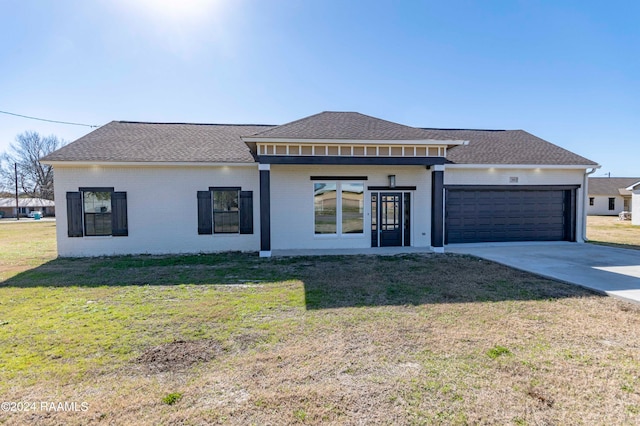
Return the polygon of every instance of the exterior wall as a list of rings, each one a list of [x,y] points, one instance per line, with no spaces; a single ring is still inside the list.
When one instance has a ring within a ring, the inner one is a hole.
[[[431,193],[431,172],[423,166],[311,166],[271,165],[271,246],[273,250],[286,249],[321,249],[344,248],[362,248],[371,247],[371,211],[369,186],[388,186],[388,175],[396,175],[396,186],[416,186],[416,191],[412,191],[411,208],[411,247],[430,247]],[[331,235],[316,235],[314,229],[314,206],[313,189],[314,181],[309,180],[311,176],[367,176],[368,180],[364,181],[364,233],[360,235],[337,236]]]
[[[258,164],[244,167],[200,166],[134,167],[112,166],[70,167],[56,166],[55,196],[57,201],[57,230],[58,252],[60,256],[88,256],[147,253],[151,254],[229,251],[258,251],[260,247],[260,198]],[[369,186],[388,187],[388,175],[396,175],[396,186],[415,186],[411,200],[411,245],[415,247],[431,247],[431,171],[422,166],[323,166],[271,165],[271,246],[273,250],[294,249],[366,248],[371,246],[371,211]],[[367,176],[369,180],[364,181],[364,233],[360,235],[316,235],[314,231],[314,201],[312,176]],[[124,237],[88,237],[68,238],[67,230],[66,192],[77,191],[81,187],[114,187],[115,191],[127,191],[128,235]],[[254,233],[250,235],[228,234],[197,235],[197,191],[207,190],[210,186],[234,186],[253,192],[254,220]],[[445,185],[509,185],[510,177],[519,177],[517,185],[582,185],[584,177],[583,170],[539,169],[511,169],[445,168],[444,177]],[[583,241],[583,195],[581,186],[577,193],[577,241]],[[640,189],[634,199],[636,211],[640,211]]]
[[[588,195],[594,198],[594,204],[592,207],[587,201],[587,215],[605,215],[616,216],[624,210],[624,197],[619,195]],[[615,198],[615,210],[609,210],[609,198]]]
[[[257,251],[259,247],[259,193],[257,164],[245,167],[200,167],[196,166],[180,167],[65,167],[55,166],[55,197],[57,205],[57,232],[58,254],[64,257],[147,253],[151,254],[229,251]],[[115,191],[127,191],[128,237],[86,237],[68,238],[67,230],[66,191],[78,191],[79,187],[114,187]],[[229,234],[197,235],[197,190],[206,190],[211,186],[238,186],[245,190],[253,191],[254,207],[254,233],[249,235]]]
[[[585,171],[581,169],[549,169],[537,168],[533,169],[479,168],[445,168],[444,179],[445,185],[512,185],[516,187],[520,185],[579,185],[576,194],[576,241],[583,242],[585,237],[584,233],[585,213],[583,184]],[[512,177],[517,177],[518,183],[510,183]]]
[[[636,187],[632,194],[632,225],[640,225],[640,187]]]

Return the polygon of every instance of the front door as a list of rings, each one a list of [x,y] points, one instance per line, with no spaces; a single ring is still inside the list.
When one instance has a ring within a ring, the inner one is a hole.
[[[402,233],[403,229],[402,222],[403,215],[402,202],[402,193],[398,192],[382,192],[379,196],[380,201],[379,206],[380,245],[381,247],[396,246],[402,246]]]

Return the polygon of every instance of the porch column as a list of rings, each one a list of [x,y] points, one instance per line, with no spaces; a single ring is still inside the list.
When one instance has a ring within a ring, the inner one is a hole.
[[[260,199],[260,257],[271,257],[270,224],[270,164],[259,164],[259,177]]]
[[[432,206],[431,223],[431,244],[433,251],[440,253],[444,253],[444,173],[445,165],[434,165],[432,173],[432,193],[431,202]]]

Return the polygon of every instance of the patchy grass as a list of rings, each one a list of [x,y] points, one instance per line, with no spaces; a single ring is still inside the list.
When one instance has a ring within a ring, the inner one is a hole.
[[[55,222],[49,221],[38,222],[34,221],[11,221],[5,220],[0,222],[0,268],[0,281],[4,280],[27,268],[39,266],[55,257],[57,253],[55,238]]]
[[[44,251],[29,260],[1,251],[0,264],[12,257],[16,266],[0,284],[0,401],[72,401],[89,403],[87,412],[58,412],[0,413],[0,423],[17,424],[325,424],[637,424],[640,420],[640,352],[640,309],[633,305],[467,256],[440,255],[324,257],[261,259],[254,255],[148,256],[55,260]],[[35,246],[51,244],[52,233],[32,233]],[[13,234],[17,238],[33,229]]]
[[[182,397],[182,393],[171,393],[167,395],[162,399],[162,402],[168,405],[173,405],[179,401]]]
[[[620,221],[617,216],[587,216],[587,237],[591,243],[621,247],[622,248],[628,248],[640,250],[640,226],[633,226],[630,221]]]

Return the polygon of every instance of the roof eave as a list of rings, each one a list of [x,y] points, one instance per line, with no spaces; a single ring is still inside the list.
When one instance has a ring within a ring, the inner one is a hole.
[[[448,163],[444,166],[449,169],[463,168],[482,169],[490,168],[501,169],[585,169],[600,168],[600,165],[577,165],[539,164],[495,164],[489,163],[485,164],[477,163],[471,163],[467,164],[463,163]]]
[[[633,184],[626,188],[625,189],[629,191],[634,191],[635,189],[635,188],[640,186],[640,182],[636,182],[638,183]]]
[[[398,145],[443,145],[454,146],[468,144],[468,140],[448,140],[426,139],[371,139],[331,138],[277,138],[263,137],[248,136],[240,138],[246,143],[284,143],[289,144],[293,143],[308,144],[356,144],[371,145],[375,144]]]
[[[189,161],[115,161],[67,160],[46,160],[41,163],[49,165],[63,167],[81,167],[100,166],[127,167],[133,166],[138,167],[184,167],[188,166],[195,167],[219,167],[224,166],[245,167],[250,166],[257,167],[257,162],[253,161],[239,162],[241,161],[231,162],[211,162]]]

